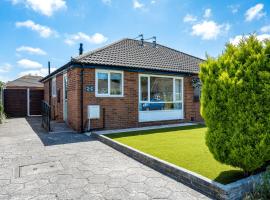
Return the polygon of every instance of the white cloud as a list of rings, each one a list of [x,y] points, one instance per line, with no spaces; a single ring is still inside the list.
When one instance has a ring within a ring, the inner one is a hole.
[[[259,19],[267,14],[264,11],[263,13],[264,4],[258,3],[260,4],[257,4],[254,6],[248,9],[245,14],[245,20],[247,21],[251,21],[255,19]]]
[[[28,46],[21,46],[15,49],[17,50],[15,51],[20,52],[26,52],[30,54],[41,55],[46,55],[47,53],[43,50],[39,48],[35,48]]]
[[[38,62],[27,59],[20,59],[22,60],[17,61],[18,66],[19,66],[26,69],[37,69],[42,68],[42,64],[41,64]]]
[[[42,69],[35,70],[31,70],[23,71],[18,74],[19,77],[27,75],[33,75],[40,76],[44,77],[48,75],[48,69],[46,68],[40,68]],[[51,72],[55,71],[57,69],[53,67],[51,68]]]
[[[192,26],[192,35],[201,37],[204,40],[210,40],[215,39],[220,35],[223,33],[225,33],[230,29],[230,25],[228,24],[217,24],[216,22],[212,21],[204,21],[200,23],[198,23]]]
[[[270,25],[266,25],[268,26],[264,26],[259,30],[263,33],[270,32]]]
[[[152,0],[151,3],[152,4],[156,4],[157,3],[156,0]]]
[[[12,67],[12,65],[8,63],[4,63],[4,64],[0,66],[0,73],[5,73],[10,71]]]
[[[50,16],[52,16],[56,11],[67,8],[65,0],[11,0],[12,4],[18,4],[20,3],[25,5],[26,7],[31,9],[43,15]]]
[[[136,9],[140,9],[144,8],[144,4],[139,2],[139,0],[133,0],[133,8]]]
[[[183,17],[183,22],[193,22],[197,21],[197,17],[190,14],[186,14],[184,18]]]
[[[113,0],[102,0],[103,3],[107,5],[111,5],[112,1]]]
[[[230,38],[229,42],[234,45],[240,44],[238,43],[242,40],[240,39],[245,39],[249,37],[249,35],[238,35],[233,38]],[[259,41],[263,41],[267,39],[270,39],[270,34],[259,34],[261,35],[256,35],[256,36]]]
[[[82,32],[78,32],[78,33],[71,35],[67,36],[66,40],[64,42],[69,45],[72,45],[76,43],[77,42],[82,42],[84,41],[93,44],[100,44],[105,42],[109,39],[103,35],[99,33],[96,33],[92,35],[88,35]]]
[[[239,11],[240,5],[236,4],[238,5],[229,5],[228,7],[231,11],[234,15],[235,14]]]
[[[207,8],[209,9],[205,9],[204,16],[202,17],[207,18],[208,18],[212,16],[212,12],[211,9]]]
[[[51,36],[57,36],[56,32],[54,31],[50,28],[49,27],[38,24],[37,24],[31,20],[27,20],[27,21],[20,22],[16,22],[16,27],[25,27],[37,32],[41,37],[46,38],[50,37]]]

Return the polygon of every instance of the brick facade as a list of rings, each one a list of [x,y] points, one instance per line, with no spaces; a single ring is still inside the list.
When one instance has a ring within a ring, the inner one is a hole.
[[[124,71],[124,97],[96,97],[94,92],[86,92],[86,85],[95,85],[95,69],[84,69],[83,96],[84,126],[85,130],[88,126],[87,113],[87,105],[100,105],[100,119],[92,119],[90,125],[91,129],[114,129],[135,127],[166,124],[190,121],[192,119],[196,121],[201,121],[202,119],[200,115],[200,107],[199,102],[194,102],[193,97],[193,88],[191,84],[191,77],[184,77],[184,120],[157,121],[155,122],[138,122],[138,95],[139,73],[137,72]],[[80,131],[81,123],[81,109],[80,104],[81,100],[80,95],[81,90],[80,77],[81,69],[75,68],[67,72],[68,80],[68,110],[67,112],[69,125],[76,131]],[[53,112],[56,120],[63,120],[63,76],[59,75],[57,78],[57,91],[60,89],[61,98],[60,103],[57,103],[57,98],[52,98],[52,102]],[[48,101],[48,80],[45,84],[45,100]]]
[[[61,121],[63,121],[63,77],[61,73],[60,75],[56,76],[56,92],[57,96],[56,97],[52,97],[51,95],[51,116],[52,120]],[[51,87],[49,81],[46,81],[44,84],[44,99],[48,104],[49,102],[49,97],[50,99],[49,90],[50,92],[49,87]]]

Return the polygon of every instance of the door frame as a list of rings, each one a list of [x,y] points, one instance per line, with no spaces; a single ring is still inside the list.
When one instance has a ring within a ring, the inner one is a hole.
[[[68,99],[65,98],[67,90],[66,86],[67,86],[65,83],[65,78],[68,83],[68,81],[67,72],[64,72],[63,75],[63,120],[66,121],[67,121],[68,117],[67,112],[67,103]]]

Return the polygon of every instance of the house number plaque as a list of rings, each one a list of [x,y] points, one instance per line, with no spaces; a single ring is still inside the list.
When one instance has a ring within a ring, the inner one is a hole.
[[[95,86],[93,85],[87,85],[86,88],[86,92],[90,92],[91,93],[95,91]]]

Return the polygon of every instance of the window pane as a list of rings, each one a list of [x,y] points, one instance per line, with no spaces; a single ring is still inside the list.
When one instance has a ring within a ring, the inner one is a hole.
[[[195,87],[194,90],[194,98],[193,96],[194,102],[198,102],[200,99],[201,92],[201,88],[199,87]]]
[[[56,78],[53,78],[52,81],[52,90],[51,93],[52,91],[52,96],[55,97],[56,95]]]
[[[98,94],[108,94],[108,73],[98,73]]]
[[[148,101],[148,77],[141,77],[141,101]]]
[[[121,95],[122,93],[122,74],[120,73],[111,73],[110,76],[111,81],[110,84],[110,91],[111,89],[110,94],[113,95]]]
[[[178,79],[175,79],[175,100],[178,101],[182,101],[182,80]]]
[[[182,108],[182,103],[140,103],[139,108],[140,111],[145,111],[162,110],[181,110]]]
[[[68,77],[64,76],[64,88],[65,90],[64,94],[65,94],[64,98],[67,99],[68,85],[67,78]]]
[[[150,77],[150,101],[152,102],[165,101],[163,102],[173,101],[173,79],[171,78],[153,77]]]

